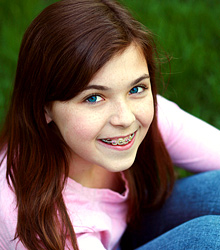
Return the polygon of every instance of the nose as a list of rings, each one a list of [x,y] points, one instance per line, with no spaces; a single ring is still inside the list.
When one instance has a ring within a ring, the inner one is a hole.
[[[124,101],[119,102],[115,103],[113,107],[112,106],[110,121],[111,125],[116,126],[124,127],[128,127],[136,120],[134,112],[131,106],[132,105],[130,105]]]

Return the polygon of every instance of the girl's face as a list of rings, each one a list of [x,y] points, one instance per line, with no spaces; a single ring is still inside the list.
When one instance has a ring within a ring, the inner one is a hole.
[[[90,82],[85,90],[70,100],[65,102],[55,101],[46,115],[47,120],[53,120],[58,127],[65,141],[71,150],[70,174],[73,179],[77,179],[77,175],[80,175],[92,173],[96,168],[103,168],[111,172],[118,172],[128,169],[134,162],[138,148],[146,134],[152,121],[154,113],[153,100],[147,63],[140,49],[134,45],[130,45],[123,53],[116,56],[103,66]]]

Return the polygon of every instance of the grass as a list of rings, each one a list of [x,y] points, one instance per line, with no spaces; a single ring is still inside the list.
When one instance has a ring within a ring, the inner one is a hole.
[[[169,82],[169,70],[166,64],[163,68],[163,75],[167,86],[166,90],[162,89],[162,94],[166,97],[176,102],[181,108],[206,121],[220,129],[220,87],[220,26],[218,21],[220,14],[220,6],[218,0],[172,0],[168,1],[156,0],[121,0],[132,12],[134,16],[154,33],[160,52],[166,51],[173,59],[171,61],[171,73]],[[0,108],[0,124],[2,123],[9,100],[16,68],[17,57],[22,36],[29,23],[44,7],[55,1],[49,0],[1,0],[0,5]],[[181,172],[181,177],[185,174]]]
[[[8,105],[9,101],[16,69],[16,65],[20,46],[23,34],[31,21],[46,5],[46,2],[42,1],[34,0],[9,0],[1,0],[0,5],[0,124],[2,124]]]
[[[171,62],[171,68],[172,72],[167,91],[163,94],[170,99],[175,101],[185,110],[203,119],[217,127],[220,128],[220,113],[218,112],[220,105],[220,59],[220,27],[219,22],[216,21],[220,15],[220,6],[218,0],[214,1],[204,0],[189,0],[185,1],[177,0],[166,1],[152,0],[143,1],[127,0],[122,1],[133,10],[134,15],[152,31],[163,48],[173,58]]]

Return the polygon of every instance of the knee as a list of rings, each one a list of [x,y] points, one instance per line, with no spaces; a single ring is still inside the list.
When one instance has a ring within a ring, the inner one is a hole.
[[[177,244],[178,248],[175,249],[220,249],[220,216],[216,215],[205,215],[207,216],[202,216],[189,221],[179,226],[179,232],[177,227],[177,232],[181,235],[181,239],[179,240]]]
[[[180,227],[183,226],[193,235],[195,231],[195,235],[197,236],[198,235],[196,232],[201,231],[202,235],[211,233],[212,234],[218,234],[219,237],[220,235],[220,216],[218,215],[206,215],[204,216],[203,216],[196,218],[184,223],[185,224],[180,225]]]
[[[188,178],[197,183],[200,182],[202,186],[203,185],[207,184],[210,185],[216,185],[218,184],[219,186],[220,180],[220,170],[211,170],[213,171],[209,171],[193,175],[194,176],[188,177]]]
[[[214,171],[209,171],[199,174],[202,176],[203,176],[204,181],[210,182],[210,183],[214,185],[218,184],[219,186],[220,178],[220,170],[212,170]]]
[[[176,250],[176,249],[180,250],[189,249],[193,250],[202,249],[209,249],[207,250],[214,249],[220,249],[220,216],[216,215],[208,215],[206,216],[202,216],[191,220],[171,230],[148,243],[142,247],[137,249],[144,250],[156,249],[159,250]]]
[[[215,171],[210,171],[202,173],[196,174],[190,177],[182,179],[178,181],[176,186],[177,192],[179,192],[184,193],[182,194],[188,193],[189,196],[193,195],[196,200],[197,196],[209,199],[213,200],[213,198],[220,203],[220,170],[213,170]],[[175,193],[175,188],[174,191]]]

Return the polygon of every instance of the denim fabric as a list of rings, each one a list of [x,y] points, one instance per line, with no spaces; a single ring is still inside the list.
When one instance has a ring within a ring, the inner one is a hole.
[[[197,250],[220,250],[220,216],[216,215],[208,215],[193,219],[171,230],[137,249],[138,250]]]
[[[202,173],[183,179],[177,181],[172,194],[161,209],[150,213],[142,210],[141,221],[136,230],[128,228],[126,232],[122,238],[121,247],[122,250],[132,250],[138,248],[138,250],[159,249],[213,249],[220,249],[220,177],[220,171],[209,171],[211,172]]]

